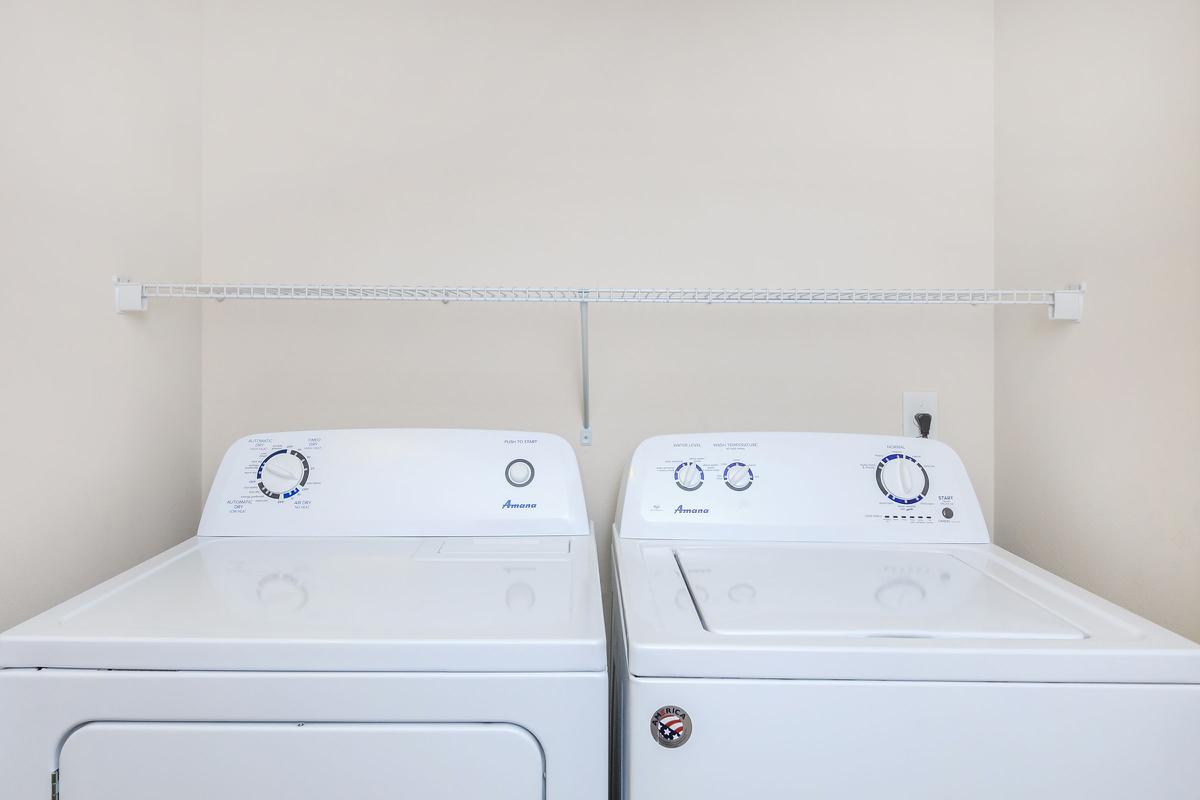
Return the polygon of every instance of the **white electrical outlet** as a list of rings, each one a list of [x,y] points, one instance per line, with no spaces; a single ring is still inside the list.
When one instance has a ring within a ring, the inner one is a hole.
[[[929,439],[939,439],[939,417],[937,407],[937,392],[911,392],[907,391],[903,393],[902,412],[902,432],[905,437],[920,437],[920,432],[914,416],[919,413],[929,413],[932,417]]]

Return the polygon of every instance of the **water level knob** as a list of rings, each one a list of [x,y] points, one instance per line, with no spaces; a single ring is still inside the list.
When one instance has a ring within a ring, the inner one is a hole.
[[[704,480],[704,473],[700,465],[693,461],[686,461],[679,464],[674,471],[674,476],[676,484],[682,489],[686,491],[694,491],[700,488]]]

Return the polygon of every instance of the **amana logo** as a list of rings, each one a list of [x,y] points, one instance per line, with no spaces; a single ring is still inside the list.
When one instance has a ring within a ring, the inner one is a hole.
[[[505,509],[530,509],[538,507],[536,503],[514,503],[510,500],[506,500],[502,507]]]
[[[680,505],[674,510],[674,514],[705,514],[709,513],[709,509],[705,508],[686,508]]]

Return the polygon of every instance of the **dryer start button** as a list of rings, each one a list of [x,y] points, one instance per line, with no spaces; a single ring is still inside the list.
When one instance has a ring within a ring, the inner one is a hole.
[[[531,483],[534,477],[535,471],[531,462],[525,459],[514,459],[507,464],[505,471],[505,477],[508,483],[515,487],[520,488],[527,486]]]

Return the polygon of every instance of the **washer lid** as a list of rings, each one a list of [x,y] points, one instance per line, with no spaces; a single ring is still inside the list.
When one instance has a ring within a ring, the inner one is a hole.
[[[949,553],[879,549],[856,552],[836,549],[779,549],[679,548],[675,554],[704,630],[723,635],[882,637],[1002,639],[1084,639],[1085,632]]]
[[[1200,684],[1200,647],[990,544],[821,544],[798,542],[719,542],[633,539],[614,537],[617,597],[629,673],[641,677],[903,681],[1108,682]]]
[[[440,671],[600,671],[606,668],[605,638],[593,537],[532,536],[496,538],[194,538],[0,636],[0,667],[233,670]]]

